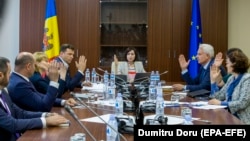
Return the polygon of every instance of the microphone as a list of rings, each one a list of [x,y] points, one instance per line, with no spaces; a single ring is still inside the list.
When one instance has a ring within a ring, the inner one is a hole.
[[[158,75],[162,75],[168,73],[167,69],[166,71],[165,71]]]
[[[108,123],[99,116],[99,114],[98,114],[84,102],[78,97],[75,96],[74,98],[76,99],[84,106],[95,115],[107,125],[119,135],[121,136],[119,137],[122,137],[124,141],[127,141],[127,139],[121,134],[116,130]]]
[[[94,141],[98,141],[96,139],[90,132],[80,121],[78,117],[75,113],[73,109],[68,105],[65,105],[64,107],[67,112],[77,121],[80,125],[88,134]]]

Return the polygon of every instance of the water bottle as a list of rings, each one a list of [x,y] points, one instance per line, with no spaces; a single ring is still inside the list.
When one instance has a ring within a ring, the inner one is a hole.
[[[159,71],[156,71],[155,74],[155,79],[157,85],[160,81],[160,78]]]
[[[122,116],[123,114],[123,99],[121,93],[118,93],[116,98],[115,107],[115,112],[116,116]]]
[[[191,116],[187,114],[187,115],[184,116],[184,120],[183,125],[193,125],[192,118]]]
[[[90,72],[88,67],[85,72],[85,80],[86,82],[90,82]]]
[[[115,97],[116,89],[116,85],[112,82],[110,82],[110,86],[108,88],[108,94],[107,99],[109,102],[109,104],[114,104],[115,102]]]
[[[154,82],[155,80],[155,72],[153,71],[151,71],[150,80],[150,82]]]
[[[156,107],[155,114],[160,116],[164,116],[164,100],[162,96],[163,95],[158,94],[156,100]]]
[[[120,141],[120,137],[118,133],[118,124],[116,118],[115,120],[115,115],[111,114],[109,118],[108,123],[109,125],[106,126],[106,141]],[[113,129],[111,128],[112,126],[113,128]],[[115,130],[115,131],[113,130],[114,128]]]
[[[163,90],[161,84],[161,83],[160,81],[156,87],[156,93],[157,95],[161,95],[162,97],[163,94]]]
[[[154,81],[151,81],[149,87],[149,101],[151,102],[155,102],[156,98],[156,89],[154,83]]]
[[[103,88],[104,96],[103,95],[104,99],[107,99],[108,90],[109,82],[109,75],[107,71],[108,70],[105,70],[103,78],[104,78],[104,83],[103,87],[105,88]]]
[[[91,74],[91,81],[92,83],[96,83],[96,72],[95,68],[93,68]]]
[[[115,84],[115,74],[113,70],[110,75],[110,83],[111,83]]]

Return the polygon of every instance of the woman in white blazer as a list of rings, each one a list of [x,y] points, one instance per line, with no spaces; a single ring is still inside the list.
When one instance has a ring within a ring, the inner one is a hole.
[[[126,61],[118,63],[118,60],[114,54],[114,58],[115,64],[117,68],[117,74],[122,74],[127,75],[127,78],[128,82],[133,82],[135,77],[136,73],[144,73],[146,72],[141,61],[138,61],[138,54],[137,50],[133,47],[131,47],[126,49],[124,57]]]

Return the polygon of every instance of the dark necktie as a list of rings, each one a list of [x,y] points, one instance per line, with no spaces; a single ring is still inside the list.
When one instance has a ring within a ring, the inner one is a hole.
[[[205,72],[206,71],[202,66],[201,70],[200,79],[201,81],[204,80]]]
[[[0,97],[2,101],[1,101],[3,106],[8,113],[8,115],[12,115],[11,114],[10,110],[6,102],[3,94],[0,94]]]

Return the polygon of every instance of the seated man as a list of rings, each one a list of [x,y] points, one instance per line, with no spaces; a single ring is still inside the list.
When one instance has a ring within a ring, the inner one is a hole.
[[[187,68],[189,64],[190,60],[186,61],[184,55],[181,54],[179,57],[179,62],[182,72],[182,77],[185,81],[188,84],[186,85],[178,84],[174,84],[173,87],[174,90],[179,91],[185,90],[190,91],[194,91],[198,90],[205,89],[210,91],[210,67],[214,62],[214,58],[213,60],[214,54],[214,47],[208,44],[200,44],[199,49],[198,48],[196,59],[197,57],[198,62],[201,66],[198,74],[195,78],[191,78],[191,77],[188,72]],[[225,69],[222,66],[220,67],[222,76],[224,76],[227,74]]]
[[[50,64],[48,71],[48,75],[50,80],[50,83],[47,91],[45,95],[37,91],[34,86],[29,80],[29,76],[30,77],[34,74],[35,66],[35,60],[33,54],[32,54],[28,52],[22,52],[20,53],[19,53],[15,60],[15,66],[14,71],[11,75],[10,78],[10,82],[7,87],[11,98],[14,103],[23,109],[33,111],[50,111],[53,105],[58,106],[63,106],[66,104],[72,106],[76,104],[75,100],[71,98],[67,100],[65,100],[57,98],[59,83],[58,85],[59,74],[58,69],[60,64],[55,61],[51,63]]]
[[[67,69],[66,78],[66,85],[64,89],[64,93],[65,92],[69,90],[69,91],[73,91],[75,87],[82,87],[82,85],[90,86],[92,84],[90,83],[84,83],[81,81],[84,77],[84,72],[86,68],[87,58],[86,60],[85,56],[80,56],[78,62],[75,62],[76,66],[76,67],[78,70],[74,77],[72,78],[70,75],[70,71],[69,66],[72,60],[73,60],[74,54],[74,49],[73,45],[69,44],[62,44],[60,50],[60,54],[58,58],[55,58],[55,60],[64,64],[64,67],[65,65]]]
[[[3,141],[14,141],[18,139],[20,137],[21,133],[25,132],[27,130],[41,128],[45,128],[48,126],[55,126],[64,123],[68,122],[69,121],[65,118],[55,113],[32,112],[21,109],[12,102],[5,88],[7,86],[9,79],[11,69],[10,62],[7,58],[1,57],[0,58],[0,120],[0,139]]]

